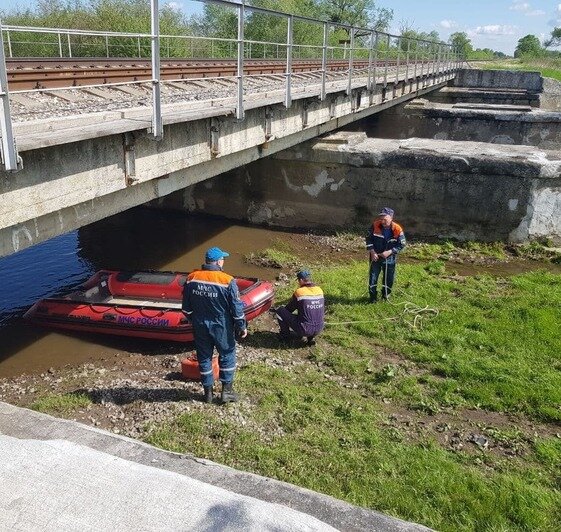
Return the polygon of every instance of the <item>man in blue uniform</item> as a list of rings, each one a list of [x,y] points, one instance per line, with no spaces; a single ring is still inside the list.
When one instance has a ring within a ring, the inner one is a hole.
[[[183,291],[183,310],[193,324],[195,345],[201,374],[201,379],[204,390],[204,401],[212,404],[214,379],[212,367],[213,348],[216,347],[219,354],[220,379],[222,383],[221,402],[224,403],[237,401],[237,395],[232,388],[236,364],[235,330],[241,338],[247,337],[247,326],[237,284],[233,277],[222,271],[224,260],[230,254],[217,247],[212,247],[206,252],[205,261],[200,270],[193,271],[187,278]]]
[[[310,271],[304,270],[297,273],[297,278],[299,286],[286,306],[282,307],[278,307],[275,311],[280,329],[280,337],[284,340],[289,340],[292,334],[301,337],[307,337],[307,341],[308,345],[315,345],[315,336],[323,330],[324,326],[324,295],[322,289],[312,282]]]
[[[391,293],[395,277],[396,262],[398,253],[405,247],[406,242],[403,230],[401,226],[393,221],[394,213],[393,209],[384,207],[375,220],[370,228],[366,238],[366,247],[369,254],[370,265],[369,276],[369,294],[371,303],[377,302],[377,284],[380,273],[383,272],[382,285],[382,299],[387,300]]]

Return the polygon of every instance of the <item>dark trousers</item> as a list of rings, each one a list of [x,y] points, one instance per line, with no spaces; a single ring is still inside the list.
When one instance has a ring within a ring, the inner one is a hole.
[[[395,271],[396,265],[395,263],[391,264],[385,263],[381,261],[373,261],[370,263],[369,282],[369,293],[371,301],[377,300],[377,285],[380,274],[382,271],[382,293],[381,291],[382,298],[387,299],[391,293],[395,277]]]
[[[281,335],[286,337],[290,336],[292,330],[297,336],[301,337],[306,335],[301,325],[297,315],[292,313],[284,307],[279,307],[276,311],[278,321]]]
[[[233,326],[227,321],[222,323],[218,322],[197,323],[193,322],[195,347],[201,375],[201,382],[203,386],[212,386],[214,381],[212,362],[213,353],[215,346],[219,354],[220,381],[225,384],[232,383],[236,367],[236,347]]]

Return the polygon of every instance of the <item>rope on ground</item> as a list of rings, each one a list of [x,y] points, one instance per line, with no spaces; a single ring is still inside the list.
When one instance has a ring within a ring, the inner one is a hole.
[[[379,318],[371,320],[363,320],[339,322],[325,322],[325,325],[338,326],[360,324],[378,323],[381,321],[397,321],[401,319],[412,328],[417,329],[421,329],[423,324],[423,319],[427,317],[435,317],[439,315],[439,310],[436,308],[429,307],[429,304],[422,307],[410,301],[394,302],[390,300],[388,302],[394,306],[404,306],[403,311],[398,315],[386,318]],[[404,292],[398,289],[397,292]],[[407,319],[408,317],[412,317],[412,319]]]

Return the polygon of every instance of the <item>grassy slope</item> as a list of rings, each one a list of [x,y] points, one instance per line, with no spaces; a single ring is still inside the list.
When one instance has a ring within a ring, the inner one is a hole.
[[[208,415],[187,415],[154,429],[149,441],[168,449],[186,451],[237,467],[284,480],[442,530],[555,530],[561,499],[561,440],[555,437],[531,440],[531,451],[522,459],[504,460],[483,452],[474,455],[446,450],[433,437],[425,436],[415,441],[387,423],[384,406],[422,410],[432,415],[444,409],[450,413],[468,407],[507,412],[521,412],[529,418],[558,424],[561,419],[561,340],[558,329],[561,318],[561,277],[539,271],[506,279],[458,277],[443,271],[443,263],[433,262],[426,265],[399,265],[399,290],[392,304],[367,305],[366,301],[366,266],[362,263],[326,268],[316,276],[328,294],[329,322],[365,321],[369,323],[328,326],[318,347],[302,354],[308,364],[274,367],[256,361],[239,372],[238,385],[250,400],[234,418],[222,415],[218,409],[209,409]],[[395,353],[404,364],[379,362],[386,352]],[[283,349],[266,344],[272,357],[283,357]],[[437,317],[428,309],[438,309]],[[257,332],[253,341],[259,343]]]
[[[543,76],[561,81],[561,60],[551,59],[527,59],[523,60],[515,59],[484,62],[475,62],[474,64],[477,68],[488,69],[501,69],[514,70],[535,71],[539,71]]]

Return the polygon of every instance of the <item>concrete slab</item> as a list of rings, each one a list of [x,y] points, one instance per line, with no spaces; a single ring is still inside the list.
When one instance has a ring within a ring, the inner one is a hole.
[[[0,511],[3,529],[34,531],[163,530],[251,530],[332,531],[336,529],[312,517],[284,506],[268,503],[233,493],[178,474],[124,460],[74,443],[60,440],[43,441],[18,439],[0,435]]]
[[[203,459],[163,451],[138,441],[70,421],[55,418],[0,402],[0,503],[1,527],[11,530],[251,530],[348,530],[402,532],[430,530],[425,527],[393,518],[308,490],[282,482],[239,471]]]

